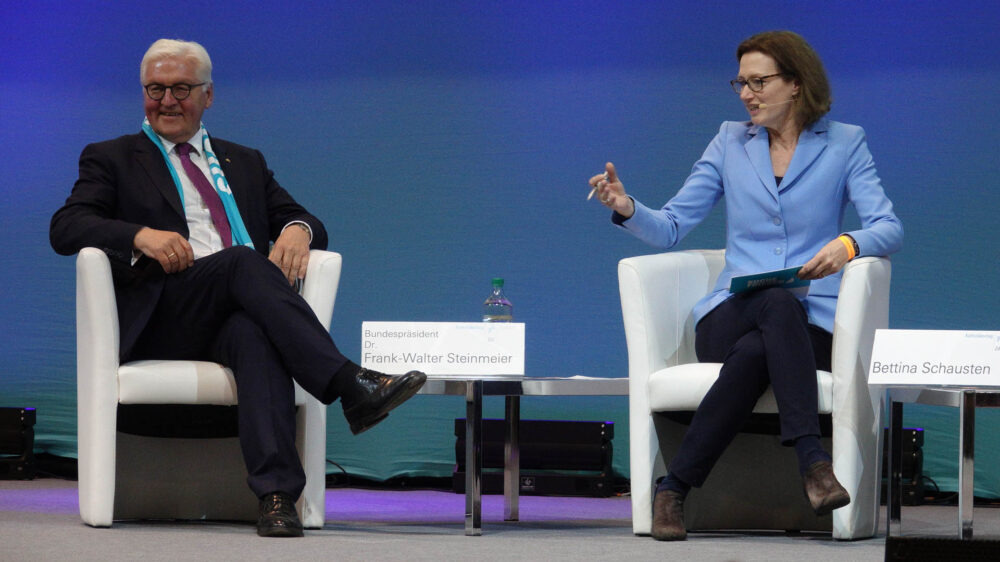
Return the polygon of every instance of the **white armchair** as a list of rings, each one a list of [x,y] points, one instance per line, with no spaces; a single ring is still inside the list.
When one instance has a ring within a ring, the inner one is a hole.
[[[685,503],[685,525],[690,529],[747,529],[832,530],[835,539],[859,539],[874,536],[878,522],[882,440],[882,396],[867,386],[867,373],[875,329],[887,327],[891,265],[887,258],[862,257],[851,261],[844,270],[836,313],[833,340],[832,372],[818,371],[820,413],[832,416],[832,437],[822,440],[832,453],[834,471],[852,498],[850,505],[818,518],[804,497],[793,449],[780,446],[778,435],[741,432],[720,459],[702,488],[692,490]],[[630,393],[630,460],[633,533],[650,534],[654,480],[666,474],[664,460],[673,456],[687,427],[679,416],[652,415],[659,412],[693,412],[718,376],[721,364],[696,362],[692,308],[701,297],[711,291],[724,263],[724,250],[674,252],[622,259],[618,268],[621,300],[629,361]],[[777,413],[776,404],[770,388],[757,403],[754,413]]]
[[[109,527],[114,519],[139,518],[257,520],[257,500],[246,486],[247,475],[237,438],[201,439],[144,437],[117,431],[118,404],[197,404],[236,405],[235,380],[230,370],[212,362],[145,360],[119,365],[119,325],[108,256],[96,248],[83,248],[77,258],[78,458],[80,515],[85,524],[97,527]],[[305,528],[321,528],[325,518],[326,432],[326,407],[296,385],[297,425],[297,445],[308,482],[297,504]],[[324,326],[329,329],[343,260],[338,253],[312,250],[302,294]]]

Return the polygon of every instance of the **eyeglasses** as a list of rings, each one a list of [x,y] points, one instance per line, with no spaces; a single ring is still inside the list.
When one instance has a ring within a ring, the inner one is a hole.
[[[163,99],[167,90],[170,90],[175,100],[181,101],[189,97],[193,88],[206,84],[206,82],[194,84],[181,83],[170,85],[166,85],[155,83],[151,83],[144,86],[145,91],[149,98],[155,101],[159,101]]]
[[[734,91],[738,94],[741,94],[744,86],[748,86],[752,92],[761,92],[767,82],[766,79],[778,76],[782,76],[787,73],[776,73],[774,74],[768,75],[746,79],[746,80],[737,78],[729,82]]]

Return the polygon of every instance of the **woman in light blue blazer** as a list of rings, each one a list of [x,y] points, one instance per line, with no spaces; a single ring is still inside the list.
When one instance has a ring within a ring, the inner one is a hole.
[[[701,486],[711,469],[750,414],[759,396],[771,385],[778,404],[782,444],[795,447],[805,491],[814,511],[821,515],[848,504],[851,498],[833,474],[830,455],[821,447],[815,370],[830,370],[833,322],[842,269],[849,260],[862,255],[884,256],[901,249],[903,228],[882,188],[862,128],[825,119],[831,103],[829,84],[819,57],[802,37],[786,30],[755,34],[738,46],[739,75],[730,82],[751,117],[749,122],[724,122],[678,193],[659,210],[649,208],[628,196],[613,164],[589,180],[600,202],[613,210],[612,222],[655,247],[670,249],[704,218],[723,195],[727,200],[726,264],[713,291],[695,306],[696,351],[700,361],[724,363],[718,379],[701,404],[655,495],[652,534],[656,540],[684,540],[683,501],[690,488]],[[733,295],[728,291],[732,277],[800,266],[799,278],[812,280],[807,296],[800,297],[781,287]],[[863,224],[859,230],[842,232],[842,221],[848,202],[854,206]]]

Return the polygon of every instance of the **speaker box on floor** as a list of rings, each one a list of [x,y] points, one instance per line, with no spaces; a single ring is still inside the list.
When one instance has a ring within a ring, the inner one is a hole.
[[[520,475],[519,492],[523,495],[546,495],[608,497],[613,493],[613,478],[612,465],[614,426],[613,422],[575,421],[520,420],[519,429]],[[503,493],[505,421],[501,419],[484,419],[482,433],[483,475],[481,492],[489,494]],[[453,475],[453,491],[460,494],[465,492],[465,418],[455,419],[456,451],[456,466]]]
[[[901,470],[902,484],[901,505],[911,506],[922,505],[924,497],[924,487],[922,471],[922,446],[924,442],[924,430],[919,428],[903,428],[902,443]],[[888,484],[889,446],[888,429],[884,429],[881,502],[884,506],[886,502]]]
[[[33,427],[36,421],[36,413],[34,408],[18,408],[6,407],[0,409],[0,479],[34,479],[38,465],[33,450],[34,431]]]

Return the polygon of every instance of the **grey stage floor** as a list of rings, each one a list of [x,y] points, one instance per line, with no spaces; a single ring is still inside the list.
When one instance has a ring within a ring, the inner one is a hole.
[[[308,531],[305,539],[263,539],[256,536],[252,524],[228,522],[119,522],[110,529],[92,529],[79,520],[75,481],[39,479],[31,481],[0,481],[0,560],[141,560],[363,560],[367,562],[402,560],[546,560],[596,560],[827,561],[849,562],[884,559],[884,534],[869,540],[842,542],[832,540],[828,534],[740,533],[715,532],[691,534],[685,543],[663,543],[632,535],[628,497],[604,498],[521,497],[521,522],[503,522],[502,496],[484,496],[484,535],[470,538],[464,535],[464,496],[445,491],[343,488],[327,490],[327,522],[322,530]],[[904,534],[956,535],[957,512],[954,506],[903,507]],[[1000,539],[1000,509],[975,508],[976,538]]]

